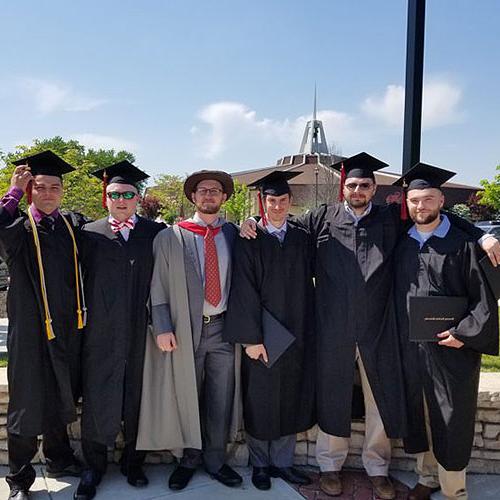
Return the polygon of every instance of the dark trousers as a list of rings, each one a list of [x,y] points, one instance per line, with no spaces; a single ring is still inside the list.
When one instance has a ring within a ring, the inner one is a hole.
[[[11,488],[16,488],[28,490],[35,480],[36,474],[31,462],[37,451],[37,436],[24,436],[8,433],[8,452],[10,472],[5,478]],[[42,449],[48,465],[55,468],[63,468],[68,465],[73,463],[74,459],[73,451],[70,446],[66,425],[46,433],[42,437]]]
[[[273,466],[281,468],[287,467],[291,467],[293,463],[296,441],[296,434],[281,437],[277,439],[268,441],[255,438],[246,433],[246,440],[249,450],[249,454],[250,464],[255,467],[264,467]]]
[[[194,468],[203,462],[207,471],[214,474],[224,465],[226,448],[231,417],[234,393],[234,346],[222,340],[223,318],[218,319],[203,325],[200,342],[195,353],[195,368],[200,406],[200,414],[203,444],[203,451],[190,448],[184,450],[184,454],[180,464],[185,467]]]
[[[107,446],[101,443],[82,438],[82,450],[84,458],[88,467],[102,475],[104,475],[107,469]],[[146,455],[146,451],[139,451],[135,450],[135,441],[126,444],[120,462],[123,471],[127,473],[127,476],[130,469],[137,468],[142,466]]]

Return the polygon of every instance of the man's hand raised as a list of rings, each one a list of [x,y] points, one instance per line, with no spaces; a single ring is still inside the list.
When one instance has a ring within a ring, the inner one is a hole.
[[[11,187],[15,187],[22,190],[25,194],[28,185],[33,179],[29,166],[25,165],[21,165],[16,167],[13,173],[11,180]]]

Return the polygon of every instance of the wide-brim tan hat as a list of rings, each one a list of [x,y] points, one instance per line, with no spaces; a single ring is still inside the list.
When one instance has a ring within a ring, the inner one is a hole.
[[[191,195],[195,190],[198,183],[204,180],[215,180],[220,182],[227,197],[228,200],[234,192],[234,183],[232,178],[227,172],[212,170],[201,170],[194,173],[187,177],[184,183],[184,192],[189,201],[192,202]]]

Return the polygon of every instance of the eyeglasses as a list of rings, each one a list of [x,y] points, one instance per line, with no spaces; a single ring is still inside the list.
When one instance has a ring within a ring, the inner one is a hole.
[[[364,183],[349,183],[345,184],[345,187],[350,191],[355,191],[358,187],[361,191],[365,191],[370,189],[374,184],[372,183],[366,182],[362,182]]]
[[[203,196],[209,195],[211,196],[215,196],[219,195],[223,193],[223,190],[218,188],[213,188],[209,189],[205,188],[197,188],[196,191],[197,194]]]
[[[134,198],[137,194],[137,193],[130,191],[120,192],[115,191],[111,192],[107,193],[108,198],[114,201],[119,200],[121,197],[125,200],[130,200]]]

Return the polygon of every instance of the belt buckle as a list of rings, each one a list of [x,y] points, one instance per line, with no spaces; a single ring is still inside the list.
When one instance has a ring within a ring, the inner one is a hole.
[[[211,317],[207,315],[203,315],[203,323],[205,324],[209,324],[211,321]]]

